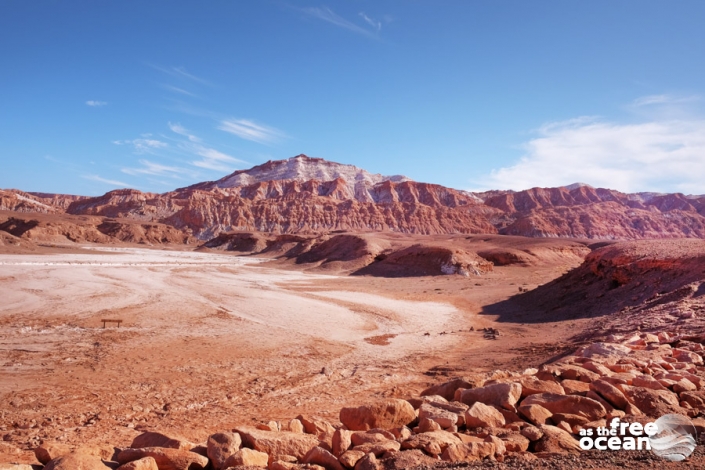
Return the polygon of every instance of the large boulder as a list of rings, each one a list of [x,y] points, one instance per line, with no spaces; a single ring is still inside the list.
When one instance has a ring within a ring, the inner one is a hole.
[[[651,376],[645,375],[640,375],[633,378],[631,385],[637,387],[649,388],[655,390],[659,390],[668,391],[668,389],[662,385],[659,381]]]
[[[320,465],[327,470],[344,470],[344,468],[335,456],[328,451],[318,446],[313,448],[307,453],[302,462],[305,464],[315,464]]]
[[[52,460],[44,467],[44,470],[107,470],[108,468],[99,457],[81,452],[72,452],[67,454],[66,454]]]
[[[512,452],[526,452],[530,444],[530,440],[521,434],[517,433],[511,433],[501,438],[504,442],[505,447],[507,451]]]
[[[456,378],[447,382],[430,387],[424,390],[421,394],[423,396],[439,395],[449,401],[453,400],[457,389],[461,388],[466,389],[474,388],[480,381],[464,378]]]
[[[169,436],[169,435],[157,432],[144,432],[133,439],[130,448],[136,448],[157,447],[178,449],[185,450],[189,450],[195,447],[195,444],[179,436]]]
[[[494,455],[496,450],[494,443],[482,441],[484,442],[472,442],[453,445],[447,447],[441,456],[441,460],[453,462],[482,460],[486,457],[490,457]]]
[[[600,379],[590,382],[590,388],[601,396],[616,408],[623,410],[627,407],[628,401],[622,392],[612,384],[607,381]]]
[[[586,382],[567,379],[561,382],[561,385],[566,393],[564,394],[585,396],[590,389],[590,384]]]
[[[377,456],[381,456],[389,452],[395,452],[400,450],[401,444],[396,441],[385,441],[381,442],[375,442],[367,443],[356,446],[353,447],[353,450],[361,451],[367,454],[371,453]]]
[[[376,443],[390,441],[390,440],[395,441],[396,440],[393,434],[387,431],[381,430],[371,430],[369,431],[358,431],[352,432],[351,439],[353,445],[356,446],[369,443]]]
[[[354,468],[358,461],[363,458],[366,454],[364,452],[356,450],[348,450],[339,456],[339,462],[345,467],[350,469]]]
[[[315,435],[326,434],[331,434],[331,435],[335,432],[335,428],[327,421],[321,418],[313,416],[300,415],[296,417],[303,425],[304,429],[306,433]]]
[[[208,458],[190,451],[170,448],[154,447],[149,447],[145,448],[131,448],[125,449],[118,454],[117,459],[118,463],[123,464],[148,457],[153,457],[158,466],[159,470],[200,470],[205,469],[209,462]]]
[[[468,428],[487,427],[501,427],[505,425],[505,417],[496,408],[486,405],[481,402],[475,402],[465,413],[465,423]]]
[[[534,448],[536,452],[580,454],[581,450],[579,443],[571,434],[557,427],[548,425],[543,425],[539,427],[543,435],[535,444]]]
[[[534,376],[521,377],[520,381],[519,381],[522,387],[521,396],[524,398],[533,394],[546,393],[565,394],[563,387],[557,382],[549,380],[541,380]]]
[[[530,422],[535,425],[539,425],[546,424],[553,414],[549,410],[542,406],[537,404],[526,404],[522,403],[518,410],[519,414],[523,416]]]
[[[357,462],[355,466],[355,470],[381,470],[382,466],[374,454],[370,453],[363,457]]]
[[[576,395],[563,395],[547,393],[531,395],[522,401],[521,406],[523,407],[531,405],[539,405],[545,408],[554,414],[559,413],[580,415],[586,417],[592,422],[605,416],[606,410],[602,404],[595,400],[589,398]]]
[[[684,392],[680,393],[680,400],[688,404],[693,408],[701,410],[705,410],[705,391],[694,391],[692,392]]]
[[[38,461],[45,465],[52,460],[62,456],[70,453],[72,451],[68,445],[64,444],[49,442],[45,442],[35,449],[34,453]]]
[[[266,431],[247,426],[243,426],[234,429],[234,432],[238,433],[242,439],[243,446],[262,452],[269,454],[271,460],[279,460],[279,457],[287,455],[293,456],[300,460],[314,447],[319,446],[319,439],[313,435],[283,431],[281,432]]]
[[[340,412],[340,420],[348,429],[356,431],[364,431],[375,428],[389,429],[409,424],[416,419],[416,414],[414,409],[411,404],[407,401],[399,399],[391,399],[377,404],[342,408]]]
[[[332,446],[333,454],[338,457],[344,453],[349,450],[352,445],[352,436],[353,432],[345,429],[337,429],[333,435],[332,442]]]
[[[207,441],[207,456],[212,462],[214,470],[221,470],[225,468],[224,465],[225,461],[233,454],[240,450],[241,442],[241,438],[239,434],[227,432],[210,435]]]
[[[259,467],[266,468],[269,463],[269,456],[267,453],[254,450],[247,448],[243,448],[228,457],[224,464],[223,468],[238,467]]]
[[[522,387],[519,383],[497,383],[478,388],[463,390],[460,395],[460,401],[470,406],[477,402],[480,402],[489,405],[514,411],[516,403],[521,399]]]
[[[684,414],[684,410],[680,407],[678,396],[670,391],[656,390],[640,387],[622,386],[623,393],[628,401],[648,416],[657,418],[666,414],[675,413]]]
[[[424,403],[420,405],[418,415],[420,419],[426,418],[434,421],[440,425],[444,430],[454,425],[458,424],[459,418],[458,414],[435,406],[429,403]]]
[[[448,446],[462,444],[462,441],[452,433],[445,431],[435,431],[415,435],[401,443],[401,448],[405,450],[412,449],[418,449],[423,451],[430,455],[436,456],[441,454]]]
[[[146,457],[141,459],[130,462],[120,466],[117,470],[160,470],[155,459],[151,457]]]

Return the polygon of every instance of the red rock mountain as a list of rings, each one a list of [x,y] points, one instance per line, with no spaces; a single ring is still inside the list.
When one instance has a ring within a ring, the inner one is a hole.
[[[631,194],[579,184],[555,188],[535,188],[524,191],[497,191],[473,193],[432,184],[415,182],[403,176],[384,177],[355,167],[300,155],[286,160],[271,161],[248,170],[240,170],[217,181],[201,183],[162,194],[146,193],[129,189],[111,191],[100,197],[67,196],[9,190],[0,192],[0,210],[35,212],[64,212],[77,215],[93,215],[167,224],[186,231],[201,239],[210,239],[225,231],[256,231],[280,233],[318,233],[338,230],[355,231],[391,231],[420,234],[475,233],[495,233],[536,237],[565,237],[601,239],[684,238],[705,238],[705,196],[644,193]]]

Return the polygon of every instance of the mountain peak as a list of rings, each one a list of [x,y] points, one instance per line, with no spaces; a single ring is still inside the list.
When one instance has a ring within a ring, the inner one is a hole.
[[[351,194],[355,194],[356,199],[363,201],[371,200],[369,192],[375,185],[387,181],[397,182],[410,181],[407,177],[400,175],[386,176],[379,174],[374,174],[350,164],[343,164],[322,159],[310,157],[304,154],[300,154],[284,160],[271,160],[247,170],[239,170],[213,183],[213,187],[226,188],[241,187],[267,181],[297,181],[301,182],[315,180],[322,182],[327,182],[339,179],[344,180]]]
[[[592,188],[594,188],[590,185],[585,183],[579,182],[578,182],[571,184],[563,187],[570,191],[583,187]]]

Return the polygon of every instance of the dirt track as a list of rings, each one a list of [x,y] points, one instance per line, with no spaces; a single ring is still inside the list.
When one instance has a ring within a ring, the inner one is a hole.
[[[126,446],[141,428],[173,429],[198,442],[211,433],[241,423],[291,418],[304,411],[336,420],[339,408],[381,396],[410,396],[445,377],[504,367],[517,369],[533,366],[561,351],[560,342],[573,333],[579,322],[562,325],[502,322],[499,341],[485,340],[477,328],[493,324],[494,317],[481,314],[484,306],[500,302],[518,293],[518,286],[537,287],[568,269],[565,265],[537,267],[501,267],[483,277],[444,276],[392,279],[313,274],[268,267],[259,259],[225,254],[127,248],[105,248],[48,255],[0,255],[0,326],[0,365],[4,379],[0,385],[0,432],[6,441],[27,449],[48,438],[70,442],[121,443]],[[102,318],[122,318],[123,327],[102,329]],[[22,458],[32,463],[30,452]]]

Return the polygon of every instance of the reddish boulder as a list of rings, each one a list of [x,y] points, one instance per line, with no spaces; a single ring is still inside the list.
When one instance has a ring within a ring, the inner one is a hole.
[[[412,449],[418,449],[423,451],[430,455],[439,455],[449,446],[457,444],[462,444],[462,441],[452,433],[444,431],[437,431],[433,432],[418,434],[401,443],[401,448],[405,450]]]
[[[170,448],[184,450],[189,450],[196,446],[195,444],[183,438],[176,436],[169,436],[165,434],[157,432],[144,432],[135,438],[130,445],[131,448],[140,448],[153,447]]]
[[[680,407],[678,396],[669,391],[656,390],[640,387],[623,386],[624,394],[629,402],[644,413],[649,416],[657,418],[666,414],[673,413],[684,414],[684,410]]]
[[[147,457],[152,457],[156,462],[160,470],[198,470],[205,469],[209,462],[208,458],[192,452],[178,449],[157,447],[149,447],[145,448],[129,448],[120,452],[117,457],[117,461],[121,464],[127,463]]]
[[[475,402],[465,413],[465,423],[468,428],[485,427],[501,427],[505,425],[505,418],[498,410],[493,407],[484,404],[480,402]]]
[[[532,405],[539,405],[547,409],[552,413],[559,413],[574,414],[586,417],[591,421],[604,417],[606,413],[604,406],[600,403],[589,398],[575,395],[563,395],[545,393],[528,396],[522,403],[522,407]]]
[[[48,442],[45,442],[34,450],[34,453],[38,461],[45,465],[52,460],[62,456],[70,453],[71,451],[69,446],[64,444]]]
[[[579,454],[581,450],[579,443],[572,435],[564,430],[554,426],[546,425],[541,425],[540,429],[543,435],[536,443],[534,447],[536,452],[562,453]]]
[[[261,452],[247,448],[243,448],[228,457],[224,464],[224,468],[237,467],[259,467],[266,468],[269,463],[269,456],[267,453]]]
[[[160,470],[155,459],[151,457],[146,457],[141,459],[130,462],[120,466],[117,470]]]
[[[349,407],[341,409],[340,414],[340,420],[349,430],[361,430],[363,431],[375,428],[389,429],[400,426],[407,425],[416,419],[416,415],[415,411],[409,402],[401,399],[391,399],[381,403],[370,405],[365,405],[358,407]]]
[[[73,453],[66,454],[52,460],[44,467],[44,470],[108,470],[108,468],[99,457],[81,452],[71,452]]]
[[[311,449],[301,461],[305,464],[315,464],[323,466],[327,470],[344,470],[344,468],[335,456],[323,448],[317,446]]]
[[[225,467],[223,465],[230,456],[240,450],[241,443],[241,439],[239,434],[227,432],[222,433],[217,433],[210,436],[207,441],[207,457],[211,460],[215,470],[221,470]]]
[[[296,433],[292,432],[279,432],[265,431],[246,426],[241,426],[233,430],[241,436],[243,446],[262,452],[269,454],[272,460],[279,460],[280,456],[293,456],[300,460],[314,447],[319,445],[319,439],[309,434]]]
[[[566,394],[563,388],[559,383],[552,381],[541,380],[534,376],[528,376],[520,378],[520,383],[522,387],[521,395],[522,399],[532,394],[545,393]]]
[[[622,392],[612,384],[604,380],[599,379],[594,381],[590,385],[591,389],[600,395],[612,405],[617,408],[623,410],[627,407],[628,401]]]
[[[474,389],[463,390],[460,397],[460,401],[470,406],[477,402],[493,406],[510,410],[514,410],[516,404],[521,397],[522,387],[519,383],[497,383]]]

